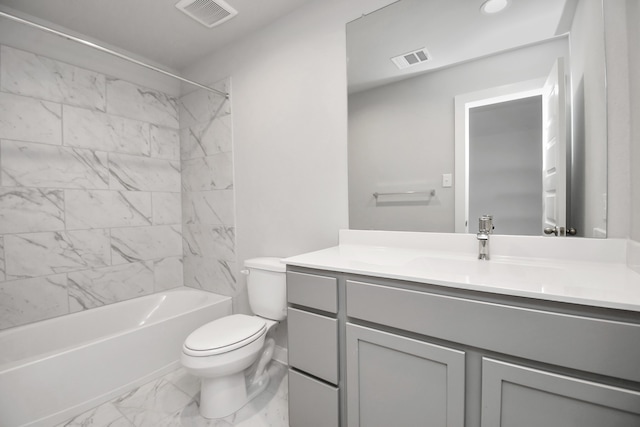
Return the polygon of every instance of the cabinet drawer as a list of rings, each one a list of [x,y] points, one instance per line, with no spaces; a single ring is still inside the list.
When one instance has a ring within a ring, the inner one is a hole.
[[[328,277],[288,271],[287,274],[287,294],[288,302],[332,313],[337,313],[337,279],[332,277]]]
[[[292,427],[337,427],[339,424],[339,398],[338,389],[323,383],[298,372],[290,369],[288,377],[289,383],[289,425]]]
[[[346,281],[347,316],[450,341],[550,364],[640,382],[640,345],[640,324],[635,324],[519,307],[354,281]]]
[[[288,351],[289,365],[334,384],[338,383],[338,357],[337,320],[319,315],[292,308],[288,308]]]

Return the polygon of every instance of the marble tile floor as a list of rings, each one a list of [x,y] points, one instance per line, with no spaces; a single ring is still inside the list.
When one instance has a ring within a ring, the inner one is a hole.
[[[113,400],[60,424],[56,427],[191,427],[288,427],[288,404],[287,369],[285,365],[274,361],[269,366],[270,382],[268,388],[237,412],[225,418],[216,420],[208,420],[200,416],[198,407],[199,399],[199,380],[181,368],[142,386]]]

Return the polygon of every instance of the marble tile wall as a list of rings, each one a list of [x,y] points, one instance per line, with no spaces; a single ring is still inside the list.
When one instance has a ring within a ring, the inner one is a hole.
[[[190,161],[200,161],[216,170],[200,175],[195,164],[189,164],[187,187],[195,189],[190,196],[196,201],[185,224],[191,227],[184,240],[201,257],[219,256],[226,263],[232,262],[233,214],[225,204],[233,195],[210,195],[214,191],[231,191],[230,140],[226,136],[222,119],[213,119],[211,111],[219,108],[197,95],[183,98],[181,102],[165,94],[48,58],[2,45],[0,49],[0,329],[79,311],[183,285],[183,240],[182,234],[180,137],[188,135]],[[196,277],[209,289],[210,280],[198,273],[187,275],[192,286]],[[185,121],[182,134],[179,112],[196,113]],[[209,204],[219,202],[226,207],[205,212]],[[210,212],[217,212],[222,221],[208,220]],[[226,283],[233,283],[228,273]],[[195,154],[200,146],[204,152]]]
[[[185,285],[233,297],[238,294],[236,271],[235,228],[231,118],[231,105],[224,97],[202,90],[198,90],[181,97],[179,103],[180,137],[182,180],[182,213],[184,280]],[[222,81],[214,87],[229,93],[229,81]]]

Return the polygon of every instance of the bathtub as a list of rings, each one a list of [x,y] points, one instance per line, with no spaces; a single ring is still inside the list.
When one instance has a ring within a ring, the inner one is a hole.
[[[0,427],[27,426],[52,426],[109,400],[179,367],[179,357],[182,345],[187,335],[201,325],[231,313],[231,298],[188,288],[180,288],[166,292],[147,296],[6,330],[0,332]]]

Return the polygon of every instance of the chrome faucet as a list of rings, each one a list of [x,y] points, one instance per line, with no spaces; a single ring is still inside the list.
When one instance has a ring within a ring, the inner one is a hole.
[[[477,234],[477,238],[479,242],[479,252],[478,259],[490,260],[490,255],[489,236],[493,231],[494,227],[492,222],[494,218],[490,215],[482,215],[479,219],[479,231]]]

